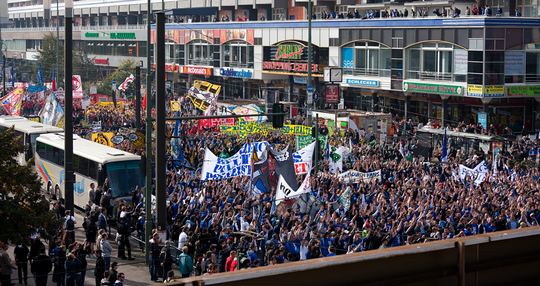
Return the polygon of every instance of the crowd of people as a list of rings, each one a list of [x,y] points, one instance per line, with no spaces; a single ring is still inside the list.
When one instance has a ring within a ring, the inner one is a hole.
[[[525,138],[505,143],[496,159],[480,149],[465,150],[450,147],[446,162],[441,162],[442,147],[435,147],[426,155],[415,155],[419,142],[415,135],[418,126],[410,122],[394,121],[395,136],[380,144],[375,134],[362,130],[346,129],[328,135],[329,146],[349,146],[349,154],[344,160],[343,169],[364,172],[381,171],[380,179],[352,182],[344,182],[330,168],[331,157],[325,155],[327,146],[321,146],[319,172],[310,176],[311,192],[296,199],[275,203],[275,190],[260,194],[250,192],[250,177],[244,176],[221,180],[201,181],[200,172],[206,147],[223,158],[234,155],[245,142],[265,141],[278,149],[294,145],[295,136],[274,132],[267,135],[253,134],[243,136],[220,133],[216,128],[202,128],[195,122],[183,122],[180,131],[180,144],[186,164],[169,164],[167,172],[168,186],[166,237],[156,228],[150,237],[144,237],[144,189],[134,189],[132,199],[112,208],[109,186],[92,186],[84,220],[80,224],[85,232],[85,240],[77,243],[74,234],[75,219],[59,200],[55,205],[55,210],[64,223],[57,236],[51,240],[47,256],[40,239],[34,239],[26,255],[24,250],[15,253],[17,265],[26,258],[37,281],[51,272],[57,285],[83,285],[86,274],[87,258],[97,259],[94,275],[97,285],[122,285],[123,274],[116,269],[118,265],[111,261],[114,242],[118,247],[116,258],[132,260],[130,236],[135,235],[150,244],[150,260],[149,269],[151,280],[172,281],[175,269],[183,277],[218,273],[384,248],[538,225],[540,221],[540,171],[528,151],[540,147],[539,141]],[[102,121],[102,129],[133,122],[132,113],[114,114],[99,108],[85,115]],[[485,179],[479,183],[471,176],[460,177],[460,165],[473,168],[483,162],[488,170]],[[189,100],[181,99],[182,115],[198,113]],[[454,126],[456,130],[481,133],[486,131],[477,126],[461,124]],[[327,127],[319,125],[319,134],[328,134]],[[276,175],[270,174],[269,180],[275,187]],[[116,221],[116,231],[110,228],[111,220]],[[297,179],[300,184],[306,175],[298,175]],[[2,262],[6,255],[2,244]],[[22,284],[25,271],[21,270]]]

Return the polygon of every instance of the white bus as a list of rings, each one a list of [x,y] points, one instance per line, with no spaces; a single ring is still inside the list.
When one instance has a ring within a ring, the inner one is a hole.
[[[102,186],[107,178],[112,192],[112,201],[116,202],[121,199],[130,201],[132,192],[136,186],[142,186],[143,178],[141,174],[141,157],[136,155],[88,140],[83,139],[74,134],[73,145],[73,168],[75,177],[74,192],[74,205],[83,209],[89,201],[90,184],[94,183],[96,187]],[[55,134],[45,134],[37,137],[35,162],[37,171],[42,180],[44,186],[48,192],[54,194],[58,199],[65,198],[63,185],[64,181],[64,136],[62,132]]]
[[[28,118],[17,116],[0,116],[0,131],[13,127],[17,135],[21,136],[22,142],[24,145],[24,152],[19,154],[17,158],[18,163],[22,165],[26,165],[26,162],[34,156],[36,147],[35,143],[38,136],[42,134],[49,133],[55,133],[62,132],[62,129],[54,126],[47,125],[27,119]]]

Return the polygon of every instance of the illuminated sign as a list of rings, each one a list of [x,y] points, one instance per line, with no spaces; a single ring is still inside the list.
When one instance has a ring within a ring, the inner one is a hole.
[[[183,66],[182,69],[182,73],[188,74],[201,75],[209,76],[213,74],[213,72],[212,68],[205,67],[189,66]]]
[[[282,44],[277,46],[277,49],[274,56],[275,60],[302,60],[303,52],[305,47],[299,44]]]
[[[86,32],[83,34],[85,39],[86,38],[101,38],[105,39],[124,40],[135,40],[137,35],[133,32],[113,32],[109,33],[103,32]]]
[[[104,65],[109,65],[109,58],[95,58],[94,61],[95,64]]]
[[[227,67],[229,68],[220,68],[219,71],[219,75],[225,77],[245,78],[252,78],[253,76],[253,71],[250,69],[238,69]]]
[[[307,73],[308,71],[308,64],[306,63],[284,62],[264,61],[266,62],[263,62],[263,70],[267,70],[287,72],[298,73]],[[321,74],[320,73],[318,64],[312,64],[312,72]]]
[[[346,78],[346,83],[350,85],[358,86],[375,87],[379,87],[380,85],[380,81],[374,80],[369,80],[352,78],[348,78],[347,80]]]
[[[505,93],[504,86],[488,85],[489,86],[475,85],[468,85],[468,96],[471,97],[504,97]]]

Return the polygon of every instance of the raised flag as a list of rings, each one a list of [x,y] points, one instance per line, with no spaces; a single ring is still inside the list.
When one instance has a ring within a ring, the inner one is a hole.
[[[132,74],[131,74],[118,86],[118,90],[124,91],[124,93],[127,89],[129,84],[135,80],[135,76]]]
[[[447,152],[447,130],[448,129],[444,128],[444,134],[442,148],[442,152],[441,161],[443,162],[447,162],[448,158]]]
[[[0,99],[0,105],[5,109],[7,113],[11,115],[15,115],[19,116],[21,112],[22,101],[24,92],[24,88],[22,87],[17,87],[5,96],[1,98]]]

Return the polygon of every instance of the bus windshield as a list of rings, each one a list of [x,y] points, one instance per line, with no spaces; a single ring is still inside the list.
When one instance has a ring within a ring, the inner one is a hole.
[[[115,198],[129,196],[136,186],[140,186],[141,178],[140,170],[139,161],[126,161],[122,162],[115,162],[106,164],[107,176],[109,179],[110,187],[112,190],[112,197]]]

